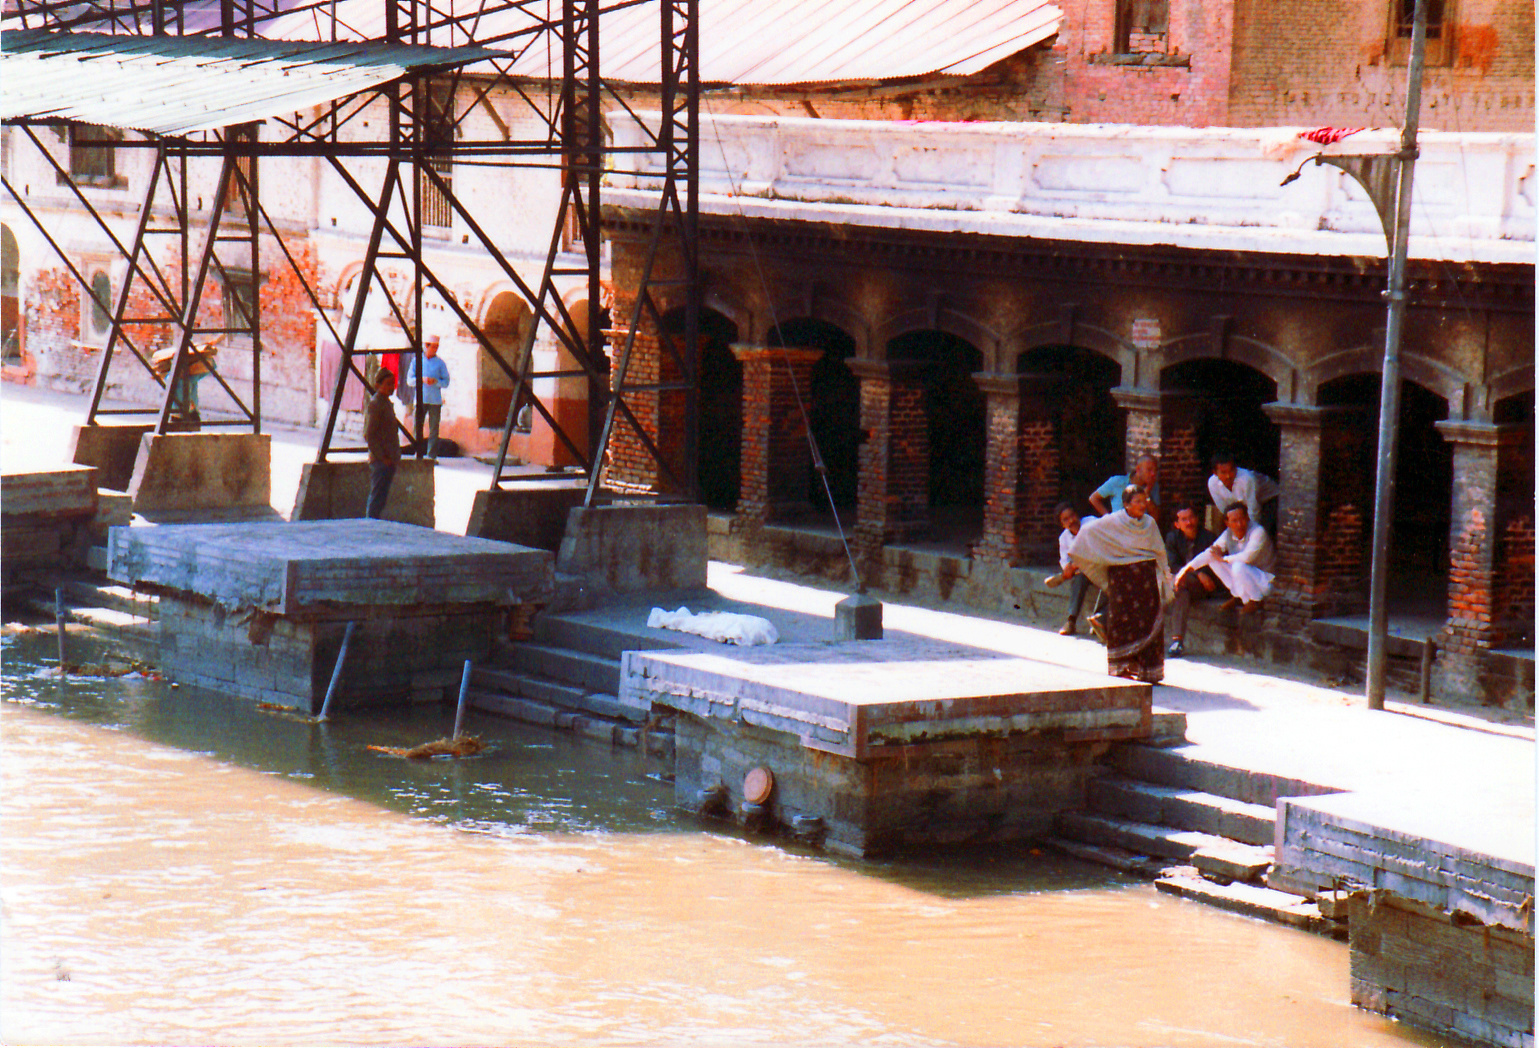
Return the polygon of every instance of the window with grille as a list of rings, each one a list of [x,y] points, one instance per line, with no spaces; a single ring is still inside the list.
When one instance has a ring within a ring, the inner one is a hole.
[[[456,137],[453,86],[448,83],[432,83],[424,94],[423,133],[424,143],[431,147],[452,147]],[[453,212],[449,194],[425,176],[422,180],[422,224],[426,227],[445,229],[452,227]],[[428,167],[443,181],[445,188],[452,192],[452,161],[446,157],[433,157],[428,160]]]
[[[1450,15],[1451,0],[1426,0],[1427,20],[1425,63],[1430,66],[1446,66],[1453,62],[1453,27]],[[1414,22],[1415,0],[1391,0],[1389,40],[1386,47],[1393,64],[1409,64]]]
[[[69,128],[70,177],[76,184],[106,187],[121,187],[127,182],[116,173],[116,147],[112,144],[122,140],[124,134],[117,129],[94,124],[75,124]],[[65,180],[61,175],[58,180],[62,184]]]

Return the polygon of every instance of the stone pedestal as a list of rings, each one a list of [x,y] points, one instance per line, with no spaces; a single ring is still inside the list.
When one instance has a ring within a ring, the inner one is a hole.
[[[364,517],[370,485],[370,465],[364,461],[330,461],[304,464],[291,521],[335,520]],[[432,460],[404,458],[400,463],[392,483],[382,519],[431,528],[435,525],[435,464]]]
[[[201,433],[143,434],[127,491],[133,499],[134,512],[144,515],[173,514],[219,510],[243,510],[270,511],[271,489],[271,438],[269,434]]]
[[[476,491],[466,536],[513,543],[522,546],[556,552],[560,547],[570,510],[583,504],[586,487],[569,483],[553,484],[519,483],[503,489]]]
[[[736,512],[743,519],[760,523],[800,516],[809,509],[808,495],[811,472],[811,458],[803,406],[810,402],[812,368],[822,355],[822,350],[735,344],[731,349],[743,367],[741,460],[740,492]]]
[[[72,442],[72,461],[77,464],[95,467],[99,470],[99,486],[125,492],[129,489],[142,438],[155,427],[147,424],[75,426]]]
[[[928,526],[929,440],[924,404],[923,363],[850,360],[848,365],[861,384],[861,427],[864,440],[860,448],[856,535],[856,545],[869,557],[885,544],[923,532]]]

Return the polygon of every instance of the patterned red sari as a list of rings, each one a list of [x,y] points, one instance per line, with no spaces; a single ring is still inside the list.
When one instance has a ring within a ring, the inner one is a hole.
[[[1108,671],[1111,675],[1155,683],[1162,681],[1164,668],[1163,613],[1157,563],[1153,559],[1127,564],[1114,564],[1107,567],[1108,583],[1108,609],[1104,619],[1107,638]]]

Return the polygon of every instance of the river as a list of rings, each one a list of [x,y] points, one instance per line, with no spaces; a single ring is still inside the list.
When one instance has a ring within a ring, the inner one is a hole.
[[[5,637],[0,812],[0,1036],[6,1045],[821,1044],[1378,1046],[1439,1043],[1349,1005],[1346,945],[1158,894],[1149,884],[1031,848],[995,848],[884,862],[844,861],[754,839],[674,813],[657,762],[498,719],[471,715],[491,750],[475,760],[412,762],[367,750],[368,744],[406,746],[447,734],[453,712],[440,708],[347,714],[320,728],[215,694],[147,679],[40,679],[52,637]]]

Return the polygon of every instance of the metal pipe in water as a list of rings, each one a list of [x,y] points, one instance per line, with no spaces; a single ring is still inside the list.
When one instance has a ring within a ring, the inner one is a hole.
[[[461,736],[469,686],[471,681],[472,669],[472,660],[465,660],[459,694],[455,720],[451,739],[457,739]]]
[[[333,700],[338,689],[351,643],[356,629],[356,621],[349,621],[346,627],[335,666],[329,683],[322,710],[317,720],[322,723],[328,721]]]

